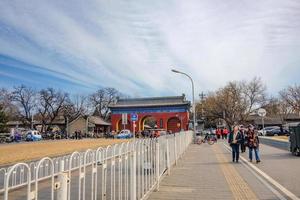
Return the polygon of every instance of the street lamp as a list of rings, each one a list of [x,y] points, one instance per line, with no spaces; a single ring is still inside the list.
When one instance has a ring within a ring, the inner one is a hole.
[[[195,93],[194,90],[194,83],[192,77],[187,74],[183,72],[173,69],[171,71],[175,73],[182,74],[188,77],[190,80],[192,84],[192,93],[193,109],[193,123],[194,137],[196,133],[196,108],[194,94]]]

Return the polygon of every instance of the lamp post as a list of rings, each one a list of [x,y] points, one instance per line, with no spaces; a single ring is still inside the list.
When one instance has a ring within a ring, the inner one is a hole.
[[[195,138],[196,130],[196,108],[195,101],[194,92],[195,94],[194,89],[194,83],[192,77],[187,74],[183,72],[173,69],[171,71],[175,73],[182,74],[188,77],[190,80],[192,84],[192,93],[193,109],[193,124],[194,136]]]
[[[33,113],[31,116],[31,130],[33,130]]]

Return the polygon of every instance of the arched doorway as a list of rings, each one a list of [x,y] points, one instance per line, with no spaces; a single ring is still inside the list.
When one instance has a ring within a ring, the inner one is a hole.
[[[168,131],[172,131],[172,133],[180,132],[180,131],[182,127],[182,125],[178,117],[173,117],[169,119],[167,123],[167,129]]]
[[[157,127],[157,122],[156,118],[153,117],[149,115],[150,116],[146,116],[141,119],[140,124],[140,129],[141,131],[147,129],[153,129]]]
[[[125,129],[131,130],[131,125],[129,120],[128,120],[126,125],[123,125],[122,123],[122,119],[120,119],[117,124],[116,126],[116,130],[117,132],[122,130]]]

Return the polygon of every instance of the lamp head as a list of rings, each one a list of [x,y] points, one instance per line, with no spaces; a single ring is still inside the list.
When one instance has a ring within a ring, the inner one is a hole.
[[[175,73],[181,73],[177,70],[173,69],[171,71]]]

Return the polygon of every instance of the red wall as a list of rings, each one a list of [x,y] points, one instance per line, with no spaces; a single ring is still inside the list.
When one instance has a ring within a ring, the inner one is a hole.
[[[178,119],[182,121],[182,125],[181,125],[184,130],[187,130],[188,128],[189,114],[188,112],[179,112],[175,113],[170,112],[166,113],[137,113],[138,117],[138,121],[136,123],[136,128],[135,130],[136,132],[141,130],[141,129],[140,125],[142,120],[143,120],[148,116],[154,117],[156,119],[158,128],[162,128],[167,130],[167,123],[169,119],[174,117],[178,117]],[[117,130],[117,124],[122,118],[122,114],[112,114],[111,117],[112,130],[117,131],[119,131],[123,129],[123,127],[119,127]],[[130,115],[129,113],[128,115],[128,119],[130,123],[130,126],[129,125],[125,126],[128,128],[129,126],[131,131],[133,131],[133,122],[131,122]],[[161,118],[163,121],[163,127],[160,127],[160,122]]]

